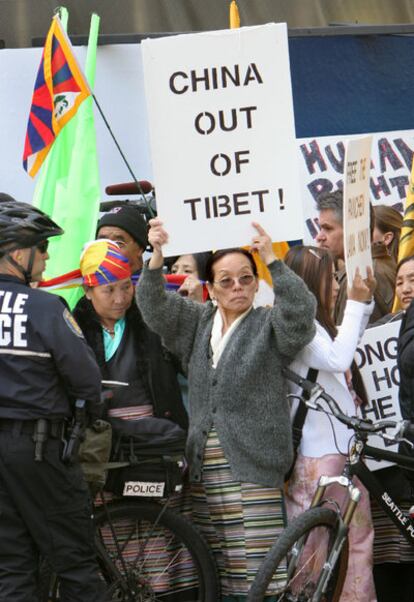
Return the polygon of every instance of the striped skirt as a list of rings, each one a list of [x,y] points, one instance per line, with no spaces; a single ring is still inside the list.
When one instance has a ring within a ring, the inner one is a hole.
[[[219,572],[222,595],[242,596],[246,595],[267,552],[285,527],[283,497],[281,489],[265,488],[254,484],[235,481],[214,427],[209,434],[204,453],[202,483],[191,485],[194,524],[198,526],[213,551]],[[284,584],[286,577],[285,571],[281,570],[274,578],[268,590],[269,595],[273,594]]]

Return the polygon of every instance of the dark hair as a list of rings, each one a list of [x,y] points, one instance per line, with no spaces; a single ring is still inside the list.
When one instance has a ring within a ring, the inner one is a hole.
[[[206,279],[206,266],[209,259],[213,252],[207,251],[209,252],[205,252],[189,254],[184,253],[183,255],[190,255],[194,258],[196,265],[199,279],[205,281]],[[182,255],[165,258],[164,262],[166,266],[169,274],[170,273],[174,264]]]
[[[333,339],[337,332],[331,313],[330,307],[332,295],[332,270],[335,264],[333,257],[330,252],[325,249],[310,246],[296,245],[289,249],[285,257],[284,261],[296,274],[302,278],[317,300],[317,306],[316,319],[327,331]],[[322,281],[325,283],[323,296],[322,298],[321,285]]]
[[[399,261],[397,265],[396,272],[396,276],[397,276],[399,271],[402,266],[410,261],[414,261],[414,255],[410,255],[410,256],[404,258]]]
[[[392,232],[394,235],[392,242],[388,245],[387,249],[390,255],[398,262],[398,253],[399,243],[403,219],[402,215],[395,208],[384,205],[378,205],[374,207],[375,225],[382,233]]]
[[[231,248],[217,251],[210,256],[206,264],[206,280],[211,283],[214,281],[214,272],[213,268],[216,262],[227,255],[237,253],[245,256],[250,262],[252,271],[255,277],[258,275],[257,268],[255,261],[252,254],[248,251],[242,248]]]

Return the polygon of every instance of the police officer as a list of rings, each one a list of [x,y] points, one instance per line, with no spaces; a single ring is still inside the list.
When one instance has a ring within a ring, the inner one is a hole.
[[[65,465],[61,460],[63,431],[72,413],[72,401],[76,398],[86,399],[92,414],[99,412],[100,392],[100,371],[75,321],[60,298],[28,285],[40,280],[48,257],[47,250],[48,238],[62,233],[61,228],[39,210],[0,193],[0,592],[0,602],[33,602],[38,600],[36,579],[39,555],[45,556],[60,579],[60,599],[64,602],[102,602],[105,597],[102,582],[98,576],[93,543],[93,530],[88,492],[78,464]]]

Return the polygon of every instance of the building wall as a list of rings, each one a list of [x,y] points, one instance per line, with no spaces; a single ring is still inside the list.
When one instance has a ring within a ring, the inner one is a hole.
[[[76,35],[87,34],[90,14],[93,10],[101,16],[101,34],[111,34],[200,31],[222,29],[228,27],[228,9],[230,0],[66,0],[64,4],[70,12],[69,33]],[[385,24],[414,23],[414,3],[410,0],[238,0],[242,25],[254,25],[269,22],[286,22],[290,28],[326,26],[332,24]],[[32,46],[32,38],[43,37],[46,33],[54,10],[57,4],[56,0],[0,0],[0,37],[6,48],[27,47]]]

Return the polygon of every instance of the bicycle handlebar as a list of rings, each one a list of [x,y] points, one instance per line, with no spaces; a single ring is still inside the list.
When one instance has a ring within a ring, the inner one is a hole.
[[[317,399],[323,399],[327,404],[332,413],[338,420],[352,429],[357,431],[369,433],[380,433],[388,428],[400,427],[397,433],[393,435],[387,435],[387,440],[391,440],[399,441],[407,437],[414,438],[414,424],[407,421],[400,421],[382,420],[374,423],[370,420],[347,415],[342,412],[338,404],[317,382],[313,382],[306,379],[297,374],[288,368],[284,368],[283,373],[286,378],[296,384],[307,392],[310,397],[309,401],[305,401],[302,397],[299,396],[302,402],[315,409],[312,404],[317,404]],[[318,410],[325,411],[320,406]]]

